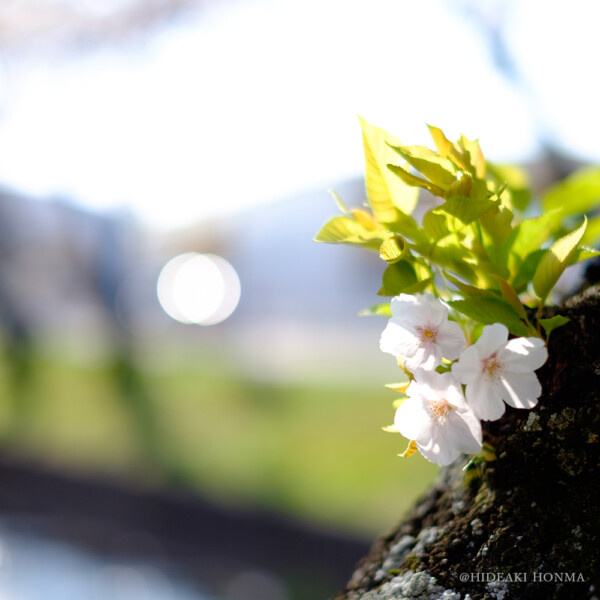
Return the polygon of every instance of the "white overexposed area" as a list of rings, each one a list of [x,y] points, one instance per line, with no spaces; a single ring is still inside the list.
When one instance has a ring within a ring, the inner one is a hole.
[[[512,81],[496,67],[488,38],[472,17],[472,2],[376,0],[370,3],[336,0],[247,0],[223,2],[208,2],[127,43],[43,54],[23,52],[4,61],[0,100],[0,181],[37,197],[58,193],[97,209],[124,205],[152,226],[164,229],[211,217],[229,215],[254,205],[322,187],[362,173],[362,155],[357,113],[394,133],[405,143],[427,143],[426,121],[441,127],[454,137],[460,133],[479,138],[487,155],[497,161],[530,161],[538,149],[538,128],[558,143],[590,159],[600,159],[591,67],[598,5],[580,0],[569,4],[570,19],[564,20],[562,2],[478,2],[482,18],[503,24],[503,41],[521,70]]]

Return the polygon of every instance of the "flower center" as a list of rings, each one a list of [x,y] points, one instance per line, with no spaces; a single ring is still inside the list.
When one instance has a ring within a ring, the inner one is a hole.
[[[433,418],[439,422],[444,420],[452,407],[444,398],[439,400],[434,400],[429,402],[430,408],[430,412]]]
[[[491,378],[495,378],[500,370],[501,370],[502,366],[500,362],[497,358],[495,354],[483,360],[483,368],[484,374],[486,374]]]
[[[437,330],[433,328],[429,327],[417,327],[416,329],[419,335],[419,339],[422,344],[436,343]]]

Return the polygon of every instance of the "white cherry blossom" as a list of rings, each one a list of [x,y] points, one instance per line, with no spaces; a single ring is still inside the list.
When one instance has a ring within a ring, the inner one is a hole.
[[[415,440],[417,447],[423,456],[430,461],[442,465],[451,464],[461,453],[476,454],[480,452],[482,445],[482,434],[481,423],[467,405],[459,382],[449,373],[440,374],[435,371],[418,370],[406,391],[408,398],[397,409],[394,422],[394,428],[410,440]]]
[[[401,294],[391,300],[392,316],[381,336],[380,345],[381,350],[402,359],[405,367],[412,372],[419,368],[430,370],[434,369],[441,363],[442,357],[451,360],[458,358],[466,342],[463,332],[458,324],[448,320],[448,309],[441,301],[429,294],[413,295]]]
[[[461,383],[466,384],[466,399],[473,412],[482,420],[498,420],[505,411],[504,401],[512,407],[530,409],[537,405],[542,388],[534,371],[544,364],[548,355],[542,339],[533,337],[526,338],[522,337],[508,341],[508,330],[504,325],[497,323],[485,327],[478,341],[464,350],[459,359],[452,367],[452,373]]]

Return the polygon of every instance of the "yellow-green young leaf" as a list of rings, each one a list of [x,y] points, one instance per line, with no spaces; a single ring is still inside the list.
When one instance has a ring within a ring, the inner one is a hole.
[[[329,192],[333,197],[336,204],[341,213],[347,213],[349,212],[347,207],[338,194],[333,190],[329,190]]]
[[[423,146],[411,146],[391,145],[394,151],[403,158],[420,173],[434,184],[444,189],[453,184],[457,178],[457,172],[453,163],[447,159],[440,156],[435,152],[428,148]]]
[[[572,174],[546,191],[542,198],[542,205],[545,211],[556,209],[560,209],[563,216],[582,214],[592,210],[600,205],[600,167],[594,166],[581,169]]]
[[[387,267],[383,275],[383,286],[377,294],[383,296],[395,296],[405,291],[418,282],[416,274],[412,265],[404,259]]]
[[[395,425],[389,425],[391,426],[386,426],[382,427],[382,430],[385,432],[395,433],[399,433],[399,432]]]
[[[542,257],[546,251],[543,249],[537,249],[526,256],[524,260],[520,262],[515,274],[510,283],[517,293],[524,292],[532,280],[538,265]]]
[[[402,453],[398,455],[402,458],[407,458],[411,456],[416,453],[418,449],[416,443],[416,441],[412,440],[411,440],[408,445],[405,451]]]
[[[410,381],[404,381],[406,382],[385,384],[384,387],[385,387],[399,393],[405,394],[406,390],[410,384]],[[405,399],[403,397],[402,401]]]
[[[374,232],[378,227],[371,213],[365,210],[361,209],[352,209],[351,213],[355,220],[366,228]]]
[[[480,278],[471,265],[476,263],[476,260],[469,249],[462,245],[455,235],[451,235],[444,240],[449,245],[440,245],[436,244],[424,245],[415,245],[414,249],[429,260],[433,264],[450,271],[461,278],[474,284],[479,284]]]
[[[435,196],[445,197],[445,190],[427,180],[414,175],[405,167],[400,165],[388,164],[386,168],[390,171],[404,182],[407,186],[419,187],[425,189]]]
[[[588,222],[588,226],[584,235],[582,239],[582,244],[589,245],[594,245],[600,242],[600,216],[595,216],[597,217],[590,218]]]
[[[423,227],[425,232],[432,241],[439,241],[452,233],[449,222],[448,215],[435,209],[432,209],[424,215],[423,222]]]
[[[513,217],[512,211],[504,207],[493,207],[481,215],[480,221],[484,230],[495,245],[500,246],[506,242],[512,231],[511,225]]]
[[[385,302],[373,306],[369,308],[363,310],[359,312],[359,316],[378,316],[391,317],[390,302]]]
[[[472,193],[474,179],[469,174],[463,173],[461,177],[456,180],[455,183],[450,186],[445,190],[444,197],[446,199],[450,199],[459,196],[472,198],[476,198]]]
[[[530,335],[530,331],[521,320],[518,314],[512,306],[505,301],[499,298],[477,296],[462,300],[448,301],[449,306],[461,313],[484,325],[496,323],[501,323],[505,325],[513,335],[520,337]]]
[[[576,252],[585,231],[587,224],[587,218],[584,216],[584,221],[581,226],[558,240],[544,253],[537,267],[533,280],[533,287],[537,297],[544,301],[556,283],[566,267],[569,265]]]
[[[596,250],[591,248],[583,247],[585,246],[580,246],[575,253],[570,263],[571,265],[588,259],[593,258],[600,256],[600,250]]]
[[[506,182],[511,194],[513,207],[523,212],[528,206],[531,199],[530,180],[526,171],[513,165],[492,165],[488,163],[487,166],[489,171],[499,183]]]
[[[450,198],[440,206],[438,210],[444,211],[460,220],[463,224],[468,224],[475,220],[491,208],[497,205],[499,201],[486,198],[474,198],[459,196],[455,196]]]
[[[540,248],[550,235],[558,212],[555,210],[533,218],[524,220],[515,227],[515,235],[511,249],[513,253],[524,259],[532,251]]]
[[[464,150],[464,154],[469,166],[468,170],[479,179],[483,179],[485,177],[486,169],[486,164],[481,149],[477,140],[471,141],[464,136],[461,135],[457,145]]]
[[[408,215],[412,212],[416,204],[418,196],[418,190],[407,185],[392,174],[386,166],[396,158],[388,143],[393,145],[400,143],[395,138],[383,130],[371,124],[359,117],[362,130],[365,161],[365,177],[367,197],[377,220],[383,223],[393,222],[396,218],[398,209]]]
[[[425,279],[420,280],[408,287],[403,290],[404,293],[409,294],[418,294],[423,292],[432,284],[434,280],[434,275]]]
[[[444,158],[450,158],[452,154],[453,143],[446,138],[442,130],[434,126],[428,124],[428,129],[440,156]]]
[[[396,410],[406,401],[408,397],[406,396],[407,397],[397,398],[397,399],[393,401],[392,405],[395,410]]]
[[[549,339],[550,333],[557,328],[566,324],[571,320],[561,315],[555,315],[554,317],[545,319],[540,319],[540,323],[543,328],[546,334],[546,338]]]
[[[424,243],[428,243],[429,239],[424,231],[411,216],[403,213],[398,213],[398,219],[393,223],[389,224],[390,229],[406,238],[415,242]]]
[[[374,232],[370,231],[351,217],[341,216],[333,218],[322,228],[314,239],[316,242],[331,243],[341,243],[359,246],[364,246],[374,249],[378,249],[381,243],[382,235],[380,232]]]
[[[403,239],[399,236],[393,236],[381,243],[380,250],[380,258],[388,263],[393,264],[401,260],[408,252],[408,248]]]

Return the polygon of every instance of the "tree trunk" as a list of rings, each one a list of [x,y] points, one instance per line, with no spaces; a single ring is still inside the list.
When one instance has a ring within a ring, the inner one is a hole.
[[[600,287],[596,286],[568,301],[560,310],[550,308],[546,317],[559,312],[570,319],[569,323],[553,332],[550,339],[548,361],[537,373],[544,389],[537,408],[530,410],[509,409],[500,421],[484,423],[484,439],[496,447],[497,461],[476,464],[464,471],[465,461],[458,461],[442,470],[436,482],[402,523],[389,534],[376,541],[369,555],[360,562],[345,590],[337,595],[335,600],[433,599],[454,600],[503,600],[600,599],[600,478],[598,468],[600,464]]]

